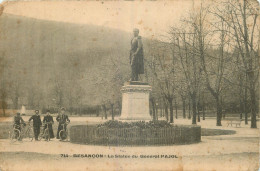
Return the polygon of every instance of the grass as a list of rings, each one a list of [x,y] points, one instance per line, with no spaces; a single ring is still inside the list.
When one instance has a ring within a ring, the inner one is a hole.
[[[232,130],[215,129],[204,128],[201,128],[201,135],[204,136],[209,136],[224,135],[231,135],[236,133],[236,131]]]

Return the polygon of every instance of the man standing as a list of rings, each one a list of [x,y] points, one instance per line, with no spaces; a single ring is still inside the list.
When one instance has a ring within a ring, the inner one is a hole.
[[[61,108],[61,114],[56,117],[56,120],[59,122],[57,134],[57,139],[60,139],[59,134],[60,130],[64,129],[62,128],[62,124],[65,124],[64,127],[65,131],[66,129],[66,123],[65,125],[66,122],[70,122],[69,118],[68,117],[65,113],[65,108]]]
[[[39,110],[35,110],[35,116],[34,114],[31,118],[30,116],[29,123],[32,119],[33,121],[33,126],[34,130],[35,140],[38,141],[38,137],[40,133],[40,127],[42,124],[41,119],[39,115]]]
[[[21,132],[21,125],[24,124],[25,126],[25,123],[21,116],[20,117],[20,113],[17,113],[15,117],[14,115],[14,127],[15,125],[17,130],[18,128]]]
[[[130,59],[131,69],[131,81],[138,81],[138,75],[140,74],[144,74],[144,64],[143,59],[144,61],[143,48],[142,39],[140,35],[139,37],[139,30],[135,28],[133,31],[134,36],[131,41]]]
[[[44,116],[43,121],[44,124],[45,122],[44,130],[48,127],[50,138],[54,138],[54,135],[52,125],[54,123],[53,118],[50,114],[50,112],[51,111],[47,110],[47,114],[48,115]]]

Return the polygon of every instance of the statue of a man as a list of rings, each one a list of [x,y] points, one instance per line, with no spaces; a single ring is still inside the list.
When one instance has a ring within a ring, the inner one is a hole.
[[[133,34],[134,36],[131,41],[130,59],[131,69],[131,81],[138,81],[138,75],[140,74],[144,74],[144,63],[143,46],[141,36],[139,36],[139,30],[135,28],[133,31]]]

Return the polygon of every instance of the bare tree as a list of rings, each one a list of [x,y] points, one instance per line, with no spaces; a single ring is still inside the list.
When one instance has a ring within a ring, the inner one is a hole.
[[[186,118],[186,103],[188,94],[187,89],[187,85],[185,79],[181,80],[180,79],[179,84],[180,84],[177,88],[179,96],[180,95],[182,102],[182,106],[183,118]]]
[[[251,128],[256,128],[257,99],[258,95],[257,93],[259,70],[259,40],[254,39],[258,36],[259,38],[259,20],[257,20],[259,13],[259,4],[255,1],[245,0],[241,0],[232,1],[226,0],[221,2],[221,5],[225,5],[224,9],[217,8],[217,10],[214,14],[222,20],[230,29],[229,36],[233,38],[234,47],[237,47],[243,65],[240,69],[246,73],[247,77],[247,84],[248,84],[247,88],[249,91],[250,96],[251,116]]]
[[[192,34],[188,37],[193,37],[192,42],[187,40],[187,33],[180,34],[183,40],[182,45],[186,51],[187,46],[192,49],[191,51],[193,58],[198,57],[197,64],[198,75],[201,76],[203,74],[204,81],[208,90],[209,90],[212,96],[214,97],[217,111],[216,125],[221,127],[222,110],[221,99],[220,99],[223,82],[223,75],[225,71],[225,59],[228,55],[229,43],[229,39],[227,39],[227,26],[223,20],[211,22],[209,22],[209,7],[201,3],[200,7],[195,11],[192,12],[190,18],[182,21],[190,30],[189,34]],[[197,111],[198,117],[198,121],[200,121],[199,111],[198,106],[200,106],[200,92],[195,92],[197,93],[192,93],[196,100]],[[196,90],[200,90],[201,77],[198,77]],[[210,48],[215,45],[218,48]],[[187,71],[185,75],[189,75]],[[215,41],[212,44],[212,39]],[[212,38],[218,37],[220,37],[216,39]],[[214,25],[215,29],[212,29]],[[196,68],[193,69],[196,70]]]
[[[174,69],[176,65],[174,62],[175,54],[175,52],[172,53],[169,44],[161,42],[155,42],[155,43],[151,45],[153,50],[153,52],[151,49],[151,59],[147,60],[147,64],[156,84],[156,86],[159,90],[161,95],[166,99],[170,109],[170,123],[174,123],[173,114],[173,105],[175,86],[175,79],[176,79],[175,75],[175,71]]]
[[[191,99],[192,103],[192,114],[193,112],[192,120],[192,124],[196,124],[196,116],[197,110],[196,112],[197,102],[197,96],[200,79],[201,74],[200,73],[201,71],[198,59],[194,52],[195,42],[195,37],[194,33],[188,32],[184,29],[177,29],[173,27],[172,26],[170,33],[171,39],[171,43],[172,45],[177,47],[177,55],[179,58],[181,64],[182,70],[186,83],[188,89],[188,93]]]

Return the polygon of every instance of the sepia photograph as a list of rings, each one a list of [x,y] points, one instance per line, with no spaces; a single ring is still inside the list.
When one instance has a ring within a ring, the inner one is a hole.
[[[102,0],[0,0],[0,171],[259,171],[260,157],[259,135],[260,119],[259,109],[260,105],[259,91],[260,37],[260,0],[128,0],[124,1]]]

